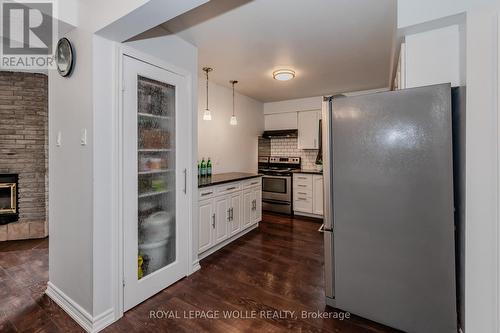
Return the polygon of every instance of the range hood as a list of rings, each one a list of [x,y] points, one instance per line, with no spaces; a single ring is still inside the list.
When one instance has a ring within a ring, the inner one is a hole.
[[[298,130],[296,129],[291,129],[287,130],[275,130],[265,131],[262,136],[264,138],[269,138],[267,139],[276,138],[297,138],[298,136]]]

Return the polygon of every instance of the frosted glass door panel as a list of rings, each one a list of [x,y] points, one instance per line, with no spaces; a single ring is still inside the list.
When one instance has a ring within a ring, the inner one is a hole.
[[[176,222],[175,205],[175,156],[175,87],[161,82],[138,76],[138,103],[137,107],[138,113],[138,207],[138,278],[140,279],[166,266],[175,261]]]

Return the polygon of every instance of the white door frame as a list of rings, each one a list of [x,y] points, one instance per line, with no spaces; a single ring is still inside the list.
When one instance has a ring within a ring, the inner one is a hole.
[[[497,136],[496,140],[497,148],[497,165],[498,169],[497,174],[497,182],[498,180],[497,189],[497,228],[496,243],[495,245],[497,250],[496,259],[497,264],[496,289],[496,308],[497,314],[500,310],[500,10],[497,13],[497,74],[496,82],[497,96],[496,104],[497,108],[497,126],[496,130]],[[500,314],[496,319],[496,327],[497,333],[500,333]]]
[[[113,246],[113,287],[115,318],[117,320],[123,316],[124,302],[124,289],[123,285],[124,277],[124,260],[123,256],[124,242],[123,212],[124,208],[123,203],[123,134],[123,62],[124,56],[128,56],[184,77],[186,82],[187,88],[189,117],[189,123],[193,125],[193,103],[192,98],[193,94],[192,83],[193,78],[190,72],[150,55],[146,54],[126,45],[117,44],[115,55],[116,63],[115,71],[116,75],[115,96],[114,120],[113,137],[115,141],[113,147],[113,167],[115,171],[113,182],[113,234],[116,235]],[[188,155],[187,180],[186,189],[188,193],[188,206],[191,208],[195,199],[195,194],[192,189],[194,184],[193,167],[195,163],[193,160],[193,139],[195,132],[193,126],[190,126],[188,135],[189,139],[188,145],[189,149]],[[192,274],[196,269],[197,263],[193,263],[193,214],[192,209],[189,209],[188,218],[188,241],[186,242],[188,258],[188,262],[186,276]]]

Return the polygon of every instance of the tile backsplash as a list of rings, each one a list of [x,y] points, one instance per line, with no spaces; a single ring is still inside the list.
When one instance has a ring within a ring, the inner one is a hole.
[[[318,150],[302,150],[298,149],[298,138],[271,138],[271,156],[301,157],[302,162],[302,169],[316,169],[315,162],[318,154]]]

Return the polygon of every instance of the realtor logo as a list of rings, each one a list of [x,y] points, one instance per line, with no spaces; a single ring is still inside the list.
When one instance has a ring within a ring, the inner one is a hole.
[[[54,2],[49,0],[41,1],[33,0],[29,1],[21,1],[1,0],[1,15],[2,21],[1,28],[2,42],[0,67],[5,68],[30,69],[47,69],[53,65],[53,56],[55,36],[54,35]]]

